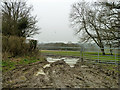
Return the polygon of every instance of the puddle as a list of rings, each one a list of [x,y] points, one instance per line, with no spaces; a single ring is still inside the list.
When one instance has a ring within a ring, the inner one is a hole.
[[[79,59],[80,58],[66,58],[68,57],[61,58],[57,58],[47,57],[47,61],[50,63],[51,63],[55,62],[59,60],[64,60],[68,65],[69,63],[70,67],[74,67],[74,66]]]

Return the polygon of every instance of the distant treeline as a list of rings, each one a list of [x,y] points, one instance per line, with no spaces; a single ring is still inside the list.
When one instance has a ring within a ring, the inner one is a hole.
[[[37,47],[41,50],[66,50],[79,51],[82,49],[84,49],[86,51],[98,51],[100,48],[94,43],[83,43],[85,44],[79,43],[41,43],[43,44],[38,44],[38,46]],[[106,46],[106,48],[107,48],[107,47]]]
[[[80,45],[79,45],[75,43],[66,43],[68,44],[62,43],[47,43],[45,44],[39,44],[38,47],[39,49],[44,50],[76,50],[74,51],[79,50]]]

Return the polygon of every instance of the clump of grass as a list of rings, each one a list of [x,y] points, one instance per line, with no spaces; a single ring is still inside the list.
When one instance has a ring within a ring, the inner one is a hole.
[[[7,61],[2,61],[2,68],[3,72],[6,71],[14,69],[15,67],[16,62],[11,61],[9,60],[5,60]]]

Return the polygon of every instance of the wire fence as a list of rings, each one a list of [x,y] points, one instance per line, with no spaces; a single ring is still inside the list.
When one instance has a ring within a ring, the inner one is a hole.
[[[59,56],[63,56],[76,57],[81,58],[79,59],[83,61],[84,60],[91,61],[97,63],[101,63],[112,64],[116,64],[116,65],[120,64],[120,53],[118,53],[120,50],[120,48],[104,48],[105,55],[102,54],[101,49],[103,48],[99,48],[83,47],[57,47],[53,46],[55,47],[48,46],[50,47],[46,46],[48,47],[42,47],[40,48],[42,53],[43,54],[50,55]]]
[[[120,49],[120,48],[104,48],[105,55],[104,56],[101,50],[103,48],[97,48],[93,50],[89,48],[82,48],[84,49],[82,53],[83,53],[83,59],[92,60],[94,62],[101,63],[114,64],[119,64],[120,62],[120,54],[118,53]]]

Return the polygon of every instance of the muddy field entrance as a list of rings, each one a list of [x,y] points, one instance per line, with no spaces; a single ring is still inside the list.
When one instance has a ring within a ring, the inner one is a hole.
[[[47,57],[46,60],[37,62],[32,64],[29,64],[25,66],[21,66],[9,72],[3,74],[3,87],[12,88],[22,88],[26,87],[31,88],[69,88],[118,88],[118,77],[117,66],[113,65],[115,66],[101,64],[97,64],[84,62],[79,62],[81,61],[77,58],[73,58],[61,57],[59,58]],[[70,63],[70,60],[76,60],[76,63]],[[110,68],[114,68],[112,70],[108,69]]]

